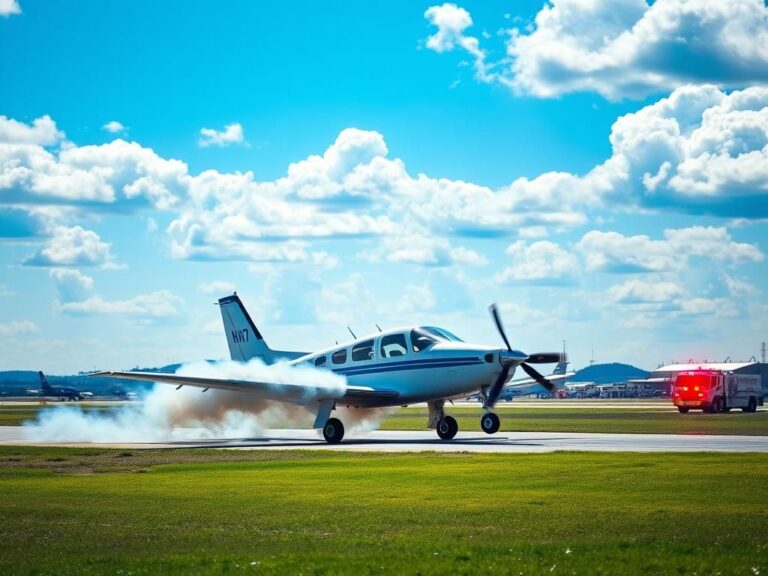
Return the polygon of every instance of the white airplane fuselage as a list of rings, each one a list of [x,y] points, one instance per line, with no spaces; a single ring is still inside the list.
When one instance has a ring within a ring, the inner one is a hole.
[[[411,333],[419,327],[408,327],[367,336],[348,343],[305,355],[290,362],[295,365],[306,364],[315,365],[318,358],[325,357],[325,365],[321,367],[345,377],[348,384],[378,390],[383,389],[398,392],[397,396],[390,400],[378,398],[356,400],[353,404],[372,407],[402,405],[423,402],[440,398],[449,398],[463,396],[489,386],[496,380],[503,368],[499,357],[507,352],[496,347],[468,344],[463,342],[440,340],[417,352],[411,343]],[[383,342],[389,341],[401,334],[408,344],[400,355],[388,355]],[[366,342],[373,342],[370,358],[353,359],[352,350]],[[346,352],[344,362],[333,363],[333,358],[342,356],[341,350]],[[511,369],[509,377],[515,372]],[[525,357],[520,352],[521,360]]]

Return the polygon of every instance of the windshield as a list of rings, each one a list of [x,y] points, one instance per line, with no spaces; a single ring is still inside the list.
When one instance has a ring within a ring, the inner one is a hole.
[[[438,339],[456,342],[463,342],[463,340],[446,329],[431,326],[427,326],[420,329],[432,335],[437,337]]]
[[[435,336],[426,331],[422,328],[416,328],[411,331],[410,335],[412,347],[414,352],[419,352],[438,342],[441,338]]]

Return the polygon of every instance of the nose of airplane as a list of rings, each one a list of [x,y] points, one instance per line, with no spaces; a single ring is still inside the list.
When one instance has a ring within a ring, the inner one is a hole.
[[[501,364],[506,365],[515,366],[527,360],[528,356],[522,352],[518,350],[514,350],[500,349],[499,359]]]

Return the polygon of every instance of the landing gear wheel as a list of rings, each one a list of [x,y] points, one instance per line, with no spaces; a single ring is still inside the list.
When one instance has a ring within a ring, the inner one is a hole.
[[[678,406],[678,409],[679,413],[684,414],[689,412],[689,408],[688,407]]]
[[[757,402],[755,398],[754,397],[750,397],[749,401],[747,406],[743,408],[742,409],[743,412],[755,412],[757,408]]]
[[[458,425],[455,419],[451,416],[446,416],[438,422],[437,427],[437,432],[439,437],[444,440],[449,440],[455,437],[458,430]]]
[[[492,434],[496,433],[499,429],[500,425],[500,419],[496,414],[492,412],[488,412],[482,416],[481,421],[481,428],[484,432],[488,434]]]
[[[344,427],[341,421],[336,418],[330,418],[326,423],[323,429],[323,436],[328,444],[336,444],[340,443],[344,435]]]
[[[711,407],[711,412],[714,413],[718,413],[722,410],[720,398],[719,397],[715,397],[712,402]]]

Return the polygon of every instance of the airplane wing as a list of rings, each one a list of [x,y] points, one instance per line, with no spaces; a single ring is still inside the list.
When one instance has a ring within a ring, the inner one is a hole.
[[[233,391],[254,393],[265,399],[303,404],[307,402],[328,399],[369,402],[381,399],[391,400],[399,395],[397,391],[347,385],[345,388],[259,381],[207,378],[164,373],[105,371],[91,374],[91,376],[111,377],[131,380],[163,383],[179,386],[191,386],[206,389],[220,389]]]
[[[537,383],[533,378],[524,378],[509,382],[504,387],[504,389],[514,389],[520,387],[526,387]],[[569,372],[571,373],[543,375],[546,379],[554,384],[565,381],[573,376],[576,372]]]

